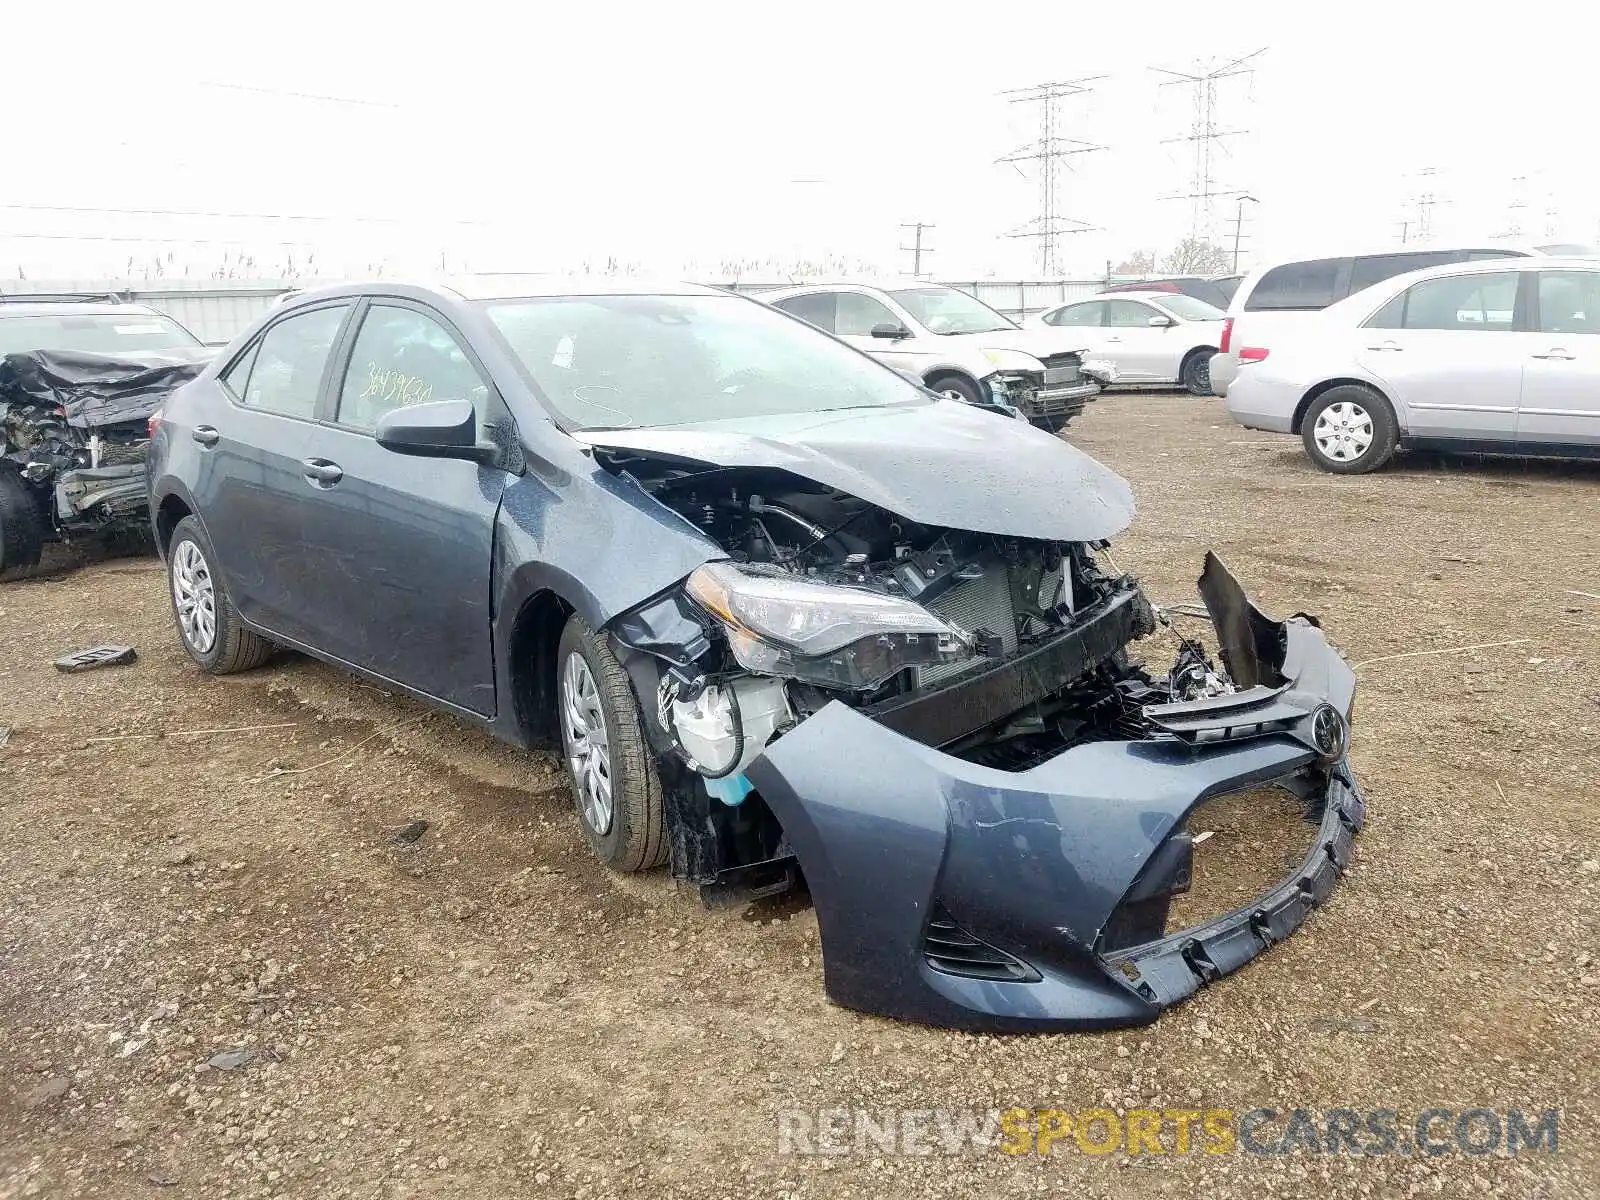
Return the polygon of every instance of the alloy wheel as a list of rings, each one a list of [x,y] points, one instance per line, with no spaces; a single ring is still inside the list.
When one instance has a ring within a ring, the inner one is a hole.
[[[570,769],[578,790],[580,810],[586,823],[595,834],[603,837],[610,832],[614,812],[608,730],[595,679],[584,657],[575,651],[568,654],[561,675],[561,709],[563,740]]]
[[[216,643],[216,596],[212,576],[204,556],[197,544],[188,539],[178,543],[172,554],[171,583],[175,609],[182,637],[193,652],[202,655],[209,653]]]

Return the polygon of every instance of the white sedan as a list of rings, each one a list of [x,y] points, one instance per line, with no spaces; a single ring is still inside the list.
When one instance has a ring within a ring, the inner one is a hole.
[[[1336,473],[1364,473],[1382,467],[1402,447],[1547,456],[1600,457],[1600,263],[1590,258],[1566,260],[1544,257],[1457,263],[1414,272],[1382,282],[1294,323],[1235,345],[1240,370],[1227,389],[1229,415],[1245,427],[1299,435],[1314,463]]]
[[[1205,302],[1179,293],[1116,292],[1061,304],[1029,319],[1028,324],[1040,328],[1071,328],[1093,356],[1111,361],[1118,367],[1118,383],[1145,385],[1181,385],[1195,395],[1210,396],[1209,360],[1219,347],[1226,313]]]

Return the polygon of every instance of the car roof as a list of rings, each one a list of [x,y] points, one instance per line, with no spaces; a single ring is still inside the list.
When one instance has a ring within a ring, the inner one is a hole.
[[[1106,300],[1140,300],[1158,304],[1169,301],[1176,297],[1192,300],[1199,299],[1184,293],[1159,291],[1155,290],[1145,291],[1125,290],[1127,291],[1104,291],[1089,295],[1074,297],[1049,305],[1046,311],[1051,311],[1069,305]],[[1200,299],[1199,303],[1210,303]]]
[[[550,297],[621,295],[652,296],[728,295],[727,290],[699,284],[601,276],[575,276],[548,274],[507,274],[495,275],[448,276],[432,279],[404,280],[382,279],[348,281],[290,293],[288,302],[298,305],[324,299],[368,295],[390,295],[424,297],[431,294],[469,301]]]
[[[751,294],[765,298],[769,297],[778,298],[815,291],[841,289],[881,291],[888,292],[921,289],[934,289],[953,290],[950,285],[924,279],[908,278],[893,279],[858,279],[812,280],[770,289],[752,290]]]
[[[74,301],[34,301],[9,297],[0,297],[0,320],[9,317],[57,316],[164,316],[152,308],[142,305],[123,303]]]

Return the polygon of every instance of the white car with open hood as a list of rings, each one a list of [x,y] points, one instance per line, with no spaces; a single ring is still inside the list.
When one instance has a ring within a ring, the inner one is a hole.
[[[1118,375],[1111,361],[1089,357],[1081,330],[1025,329],[971,296],[956,289],[919,280],[879,285],[859,283],[812,283],[757,293],[757,298],[821,328],[904,373],[915,376],[934,392],[969,403],[1015,410],[1034,425],[1057,432]]]

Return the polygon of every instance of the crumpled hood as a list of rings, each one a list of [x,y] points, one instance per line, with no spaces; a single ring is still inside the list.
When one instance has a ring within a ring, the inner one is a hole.
[[[918,523],[999,535],[1061,541],[1091,541],[1113,537],[1130,523],[1135,507],[1129,483],[1100,463],[1056,437],[1018,421],[951,401],[791,414],[727,418],[665,427],[573,433],[574,438],[592,446],[709,466],[775,468],[848,493]]]
[[[1069,352],[1083,354],[1088,350],[1082,339],[1069,328],[1060,330],[1023,328],[978,334],[949,335],[940,339],[964,344],[974,349],[997,348],[1018,350],[1039,357]]]

